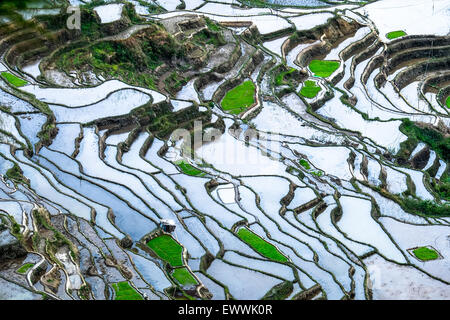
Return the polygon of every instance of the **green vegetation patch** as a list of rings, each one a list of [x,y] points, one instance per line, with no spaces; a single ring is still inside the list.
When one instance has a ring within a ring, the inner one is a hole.
[[[323,172],[321,171],[313,171],[310,173],[318,177],[319,177],[323,176]]]
[[[261,299],[264,300],[284,300],[289,297],[293,290],[294,289],[293,284],[291,281],[285,281],[275,286],[270,290],[266,293],[266,295]]]
[[[415,256],[419,259],[423,261],[436,260],[439,256],[439,254],[434,250],[430,248],[426,247],[420,247],[416,249],[415,249],[412,251]]]
[[[450,216],[450,205],[443,203],[439,204],[434,201],[427,200],[423,200],[411,198],[408,197],[403,200],[403,202],[408,212],[415,213],[420,215],[435,216]]]
[[[311,167],[309,163],[309,162],[304,159],[301,159],[299,162],[301,166],[303,166],[305,169],[309,170]]]
[[[183,248],[171,236],[167,235],[161,235],[149,241],[147,244],[162,260],[167,261],[170,265],[175,267],[178,266],[183,266],[183,262],[182,257]]]
[[[276,261],[283,262],[287,262],[288,260],[283,254],[279,252],[277,248],[260,237],[248,229],[246,228],[240,228],[237,233],[240,238],[263,256]]]
[[[448,96],[446,100],[446,105],[449,109],[450,107],[450,96]]]
[[[17,270],[18,273],[24,274],[28,272],[28,270],[29,270],[35,265],[32,263],[28,263],[26,264],[25,264],[18,269]]]
[[[328,77],[335,71],[339,68],[340,64],[338,61],[320,60],[312,60],[309,65],[309,68],[315,75],[316,76],[325,78]]]
[[[199,176],[201,177],[205,175],[205,173],[198,169],[194,167],[190,164],[183,160],[181,160],[176,163],[185,174],[192,176]]]
[[[6,177],[12,181],[16,183],[21,183],[27,185],[29,185],[29,183],[27,179],[23,176],[23,172],[19,166],[15,163],[14,163],[12,168],[8,169],[6,172]]]
[[[317,86],[315,81],[307,80],[302,88],[299,94],[307,98],[314,98],[321,90],[322,89],[318,86]]]
[[[400,127],[401,132],[408,136],[410,138],[417,141],[421,141],[425,143],[438,153],[441,158],[448,163],[450,162],[450,137],[445,137],[439,132],[435,130],[428,127],[420,127],[416,125],[408,119],[404,119],[402,124]]]
[[[188,268],[182,267],[184,268],[180,268],[174,269],[174,270],[171,275],[178,283],[184,286],[197,285],[198,283],[194,277],[192,275],[187,269]]]
[[[280,86],[284,84],[286,79],[284,78],[288,78],[288,76],[294,73],[295,73],[296,69],[294,68],[289,68],[291,69],[282,72],[277,75],[275,79],[275,84],[278,86]]]
[[[122,282],[112,284],[113,288],[115,291],[116,295],[115,300],[143,300],[143,297],[126,281]]]
[[[248,80],[229,91],[227,93],[223,99],[221,105],[224,110],[232,114],[238,114],[240,113],[255,103],[255,93],[256,89],[254,83],[250,80]]]
[[[2,78],[3,78],[11,84],[16,87],[20,87],[24,86],[28,84],[28,82],[22,79],[21,79],[14,75],[8,72],[2,72],[1,74]]]
[[[402,31],[403,30],[399,30],[397,31],[393,31],[386,34],[386,37],[391,40],[396,38],[401,37],[406,35],[406,32]]]

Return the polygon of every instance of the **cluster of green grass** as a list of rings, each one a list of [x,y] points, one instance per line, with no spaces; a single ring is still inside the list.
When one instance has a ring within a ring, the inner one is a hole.
[[[182,267],[184,268],[178,268],[174,269],[171,275],[178,283],[184,286],[194,285],[198,285],[198,283],[196,280],[187,269],[188,268]]]
[[[41,212],[38,210],[33,210],[32,215],[37,226],[38,226],[38,230],[46,229],[53,232],[53,237],[50,239],[45,239],[46,247],[46,252],[53,258],[56,263],[61,264],[61,262],[55,257],[55,253],[57,252],[59,248],[65,246],[69,247],[70,254],[75,262],[78,258],[76,252],[76,248],[73,243],[51,224],[48,215],[50,214],[47,212]],[[39,245],[39,241],[42,240],[40,232],[33,235],[33,244],[35,248]]]
[[[177,164],[183,172],[184,173],[191,176],[200,176],[200,177],[205,175],[205,173],[198,169],[194,167],[185,161],[183,160],[181,160],[177,162]]]
[[[213,31],[217,32],[221,29],[220,25],[219,25],[212,20],[207,17],[205,17],[205,21],[208,28]]]
[[[227,92],[227,93],[223,99],[221,105],[224,110],[232,114],[238,114],[255,103],[255,96],[254,98],[256,88],[252,81],[248,80],[237,86],[231,90]]]
[[[26,179],[23,175],[23,172],[19,166],[15,163],[14,163],[12,168],[8,169],[6,172],[6,177],[12,181],[16,183],[20,183],[28,185],[28,181]]]
[[[311,174],[316,175],[314,176],[320,177],[324,174],[323,173],[322,171],[312,171]]]
[[[432,180],[431,185],[436,193],[443,199],[450,201],[450,177],[445,173],[441,176],[440,180]]]
[[[115,291],[116,295],[115,300],[143,300],[143,298],[127,281],[123,281],[125,282],[113,283],[112,285]]]
[[[224,45],[226,42],[224,39],[220,34],[216,32],[212,32],[211,30],[207,29],[203,29],[203,30],[197,33],[193,36],[193,40],[199,44],[202,45],[211,44],[217,47],[218,46]]]
[[[450,96],[448,96],[446,100],[446,105],[449,109],[450,107]]]
[[[437,131],[427,127],[423,128],[416,125],[408,119],[404,119],[402,125],[400,126],[400,130],[411,139],[417,141],[421,141],[425,143],[438,153],[441,158],[448,163],[450,160],[450,137],[444,137],[441,133]]]
[[[403,203],[408,211],[413,213],[430,216],[450,216],[450,205],[444,203],[442,204],[437,204],[436,202],[428,200],[423,200],[411,198],[407,198],[403,199]]]
[[[393,31],[386,34],[386,37],[391,40],[406,35],[406,32],[402,31],[403,30],[399,30],[397,31]]]
[[[418,248],[413,250],[413,254],[419,259],[423,261],[435,260],[436,259],[440,256],[438,254],[435,250],[425,247],[420,247]]]
[[[304,159],[301,159],[299,162],[301,166],[302,166],[307,170],[309,170],[311,167],[309,163],[309,162]]]
[[[240,239],[241,239],[248,244],[255,250],[261,254],[262,256],[266,257],[275,261],[283,262],[287,262],[288,260],[284,255],[279,252],[277,248],[260,237],[248,229],[246,228],[240,228],[237,233]]]
[[[309,65],[309,68],[315,75],[316,76],[325,78],[328,77],[335,71],[339,68],[340,64],[338,61],[318,60],[312,60]]]
[[[17,272],[23,274],[28,273],[26,272],[34,266],[34,264],[32,263],[29,263],[25,264],[18,269]]]
[[[28,84],[28,82],[22,79],[21,79],[14,75],[8,72],[2,72],[1,74],[2,78],[3,78],[11,84],[16,87],[20,87],[24,86]]]
[[[164,234],[149,241],[147,244],[161,259],[167,262],[174,267],[179,266],[183,266],[182,254],[183,248],[169,235]]]
[[[135,37],[125,41],[104,41],[81,47],[69,47],[62,51],[56,59],[56,63],[59,68],[63,70],[81,70],[92,69],[97,73],[106,74],[112,77],[125,80],[129,83],[149,88],[156,89],[156,79],[152,72],[159,66],[166,62],[170,63],[175,58],[179,59],[185,56],[186,52],[186,48],[163,29],[155,24],[149,27],[141,37]],[[85,39],[92,39],[100,37],[100,31],[94,31],[99,28],[97,21],[83,20],[82,31]],[[87,30],[83,33],[84,27]]]
[[[290,69],[279,73],[276,77],[275,80],[275,84],[278,86],[280,86],[284,84],[285,82],[285,77],[286,77],[291,74],[295,72],[297,70],[294,68],[290,68]]]
[[[321,90],[322,89],[318,86],[317,86],[315,81],[307,80],[302,88],[299,94],[307,98],[314,98]]]

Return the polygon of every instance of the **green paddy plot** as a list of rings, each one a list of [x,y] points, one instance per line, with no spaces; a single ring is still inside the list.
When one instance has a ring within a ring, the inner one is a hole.
[[[301,95],[307,98],[314,98],[321,90],[322,89],[318,86],[317,86],[315,81],[307,80],[304,84],[301,90],[300,91],[300,95]]]
[[[25,264],[18,269],[17,270],[18,273],[22,274],[26,274],[34,265],[33,263],[28,263],[26,264]]]
[[[198,283],[194,277],[192,275],[187,269],[188,268],[182,267],[184,268],[180,268],[174,269],[174,270],[171,275],[178,283],[184,286],[186,286],[197,285]]]
[[[446,105],[449,109],[450,107],[450,95],[449,97],[447,97],[446,101]]]
[[[123,281],[125,282],[113,283],[112,285],[115,292],[115,300],[143,300],[143,298],[127,281]]]
[[[20,87],[24,86],[28,84],[28,82],[22,79],[21,79],[14,75],[8,72],[2,72],[1,75],[4,79],[14,86],[16,87]]]
[[[386,38],[387,38],[391,40],[396,38],[401,37],[406,35],[406,32],[402,31],[403,30],[399,30],[397,31],[393,31],[386,34]]]
[[[240,228],[237,233],[240,239],[241,239],[262,255],[272,260],[282,262],[287,262],[288,260],[284,255],[279,252],[277,248],[260,237],[248,229],[246,228]]]
[[[340,64],[338,61],[322,60],[312,60],[309,65],[309,69],[313,72],[315,76],[325,78],[329,77],[331,74],[339,68]]]
[[[182,171],[184,173],[191,176],[204,176],[205,174],[205,173],[198,169],[194,167],[190,164],[183,160],[181,160],[176,163]]]
[[[175,267],[179,266],[183,266],[182,254],[183,250],[182,246],[177,242],[169,235],[161,235],[149,241],[147,244],[161,259],[167,262],[172,266]]]
[[[222,109],[232,114],[239,114],[246,109],[255,103],[255,95],[256,87],[252,81],[248,80],[227,92],[221,103]]]
[[[426,247],[420,247],[416,249],[415,249],[412,251],[415,256],[420,260],[425,261],[435,260],[439,257],[438,253],[434,250],[430,248]]]

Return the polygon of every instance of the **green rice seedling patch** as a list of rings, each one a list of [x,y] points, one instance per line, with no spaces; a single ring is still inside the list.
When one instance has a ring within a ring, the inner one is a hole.
[[[198,283],[197,281],[187,269],[187,268],[182,267],[184,268],[180,268],[174,269],[174,270],[171,275],[178,283],[184,286],[197,285]]]
[[[164,234],[153,239],[148,242],[147,245],[163,260],[167,262],[174,267],[179,266],[183,266],[182,254],[183,250],[182,246],[177,242],[170,236]]]
[[[301,166],[305,168],[307,170],[309,170],[311,167],[308,161],[304,159],[301,159],[299,162]]]
[[[199,176],[201,177],[205,175],[206,174],[202,171],[194,167],[190,164],[183,160],[181,160],[176,163],[182,171],[184,173],[191,176]]]
[[[439,255],[436,251],[430,248],[426,247],[420,247],[416,249],[415,249],[412,251],[415,256],[420,260],[425,261],[435,260],[438,259]]]
[[[16,87],[20,87],[24,86],[28,84],[28,82],[22,79],[21,79],[14,75],[8,72],[2,72],[1,75],[4,79],[14,86]]]
[[[221,103],[223,110],[228,112],[232,114],[238,114],[240,113],[255,103],[255,95],[256,87],[252,81],[248,80],[239,85],[227,92]]]
[[[263,256],[272,260],[282,262],[287,262],[288,260],[277,248],[260,237],[248,229],[246,228],[240,228],[236,234],[245,242],[252,247],[252,248]]]
[[[300,95],[301,95],[307,98],[314,98],[321,90],[320,86],[317,86],[315,81],[314,81],[309,80],[305,81],[304,85],[300,91]]]
[[[391,40],[396,38],[401,37],[406,35],[406,32],[401,30],[397,30],[399,31],[393,31],[386,34],[386,37]]]
[[[113,283],[112,285],[116,295],[114,300],[143,300],[143,298],[127,281],[123,281],[125,282]]]
[[[309,65],[309,69],[313,72],[315,76],[326,78],[328,77],[335,71],[339,68],[340,64],[338,61],[320,60],[312,60]]]
[[[25,264],[18,269],[17,270],[18,273],[22,274],[26,274],[34,265],[33,263],[28,263],[26,264]]]

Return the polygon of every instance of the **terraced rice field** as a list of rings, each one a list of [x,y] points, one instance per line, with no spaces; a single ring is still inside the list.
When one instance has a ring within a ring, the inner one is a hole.
[[[112,284],[113,287],[115,291],[115,296],[116,294],[115,300],[143,300],[142,296],[135,291],[136,290],[132,288],[129,283],[125,281],[126,282],[121,282]]]
[[[221,103],[223,110],[224,110],[233,114],[238,114],[240,113],[255,103],[254,94],[255,96],[255,87],[252,81],[249,80],[244,82],[240,85],[234,88],[227,92],[224,98]]]
[[[399,37],[405,36],[407,34],[403,31],[399,30],[400,31],[393,31],[386,34],[386,37],[391,40]]]
[[[28,84],[28,82],[22,79],[21,79],[14,75],[8,72],[2,72],[1,75],[4,79],[14,86],[17,87],[21,87],[27,84]]]
[[[438,254],[435,250],[425,247],[421,247],[413,250],[413,254],[419,259],[423,261],[435,260],[436,259],[440,256]]]
[[[167,235],[161,235],[151,240],[147,244],[162,260],[167,261],[170,265],[174,267],[183,265],[182,257],[182,253],[183,249],[173,238]]]
[[[313,72],[315,76],[320,77],[326,78],[330,76],[335,71],[339,68],[339,62],[337,61],[314,60],[313,60],[312,60],[309,65],[309,69]]]
[[[305,81],[304,85],[300,91],[300,95],[301,95],[307,98],[314,98],[321,90],[322,89],[318,86],[317,86],[315,82],[310,80],[306,80],[308,81]]]
[[[297,0],[287,1],[238,1],[242,6],[231,5],[233,1],[135,1],[111,2],[69,1],[81,6],[83,20],[80,32],[72,32],[60,16],[70,2],[59,0],[21,11],[10,5],[8,14],[20,19],[0,21],[0,299],[123,300],[222,299],[356,299],[449,299],[450,295],[450,183],[449,166],[450,48],[449,1],[410,0],[348,1]]]

